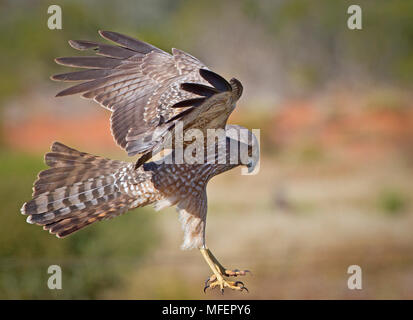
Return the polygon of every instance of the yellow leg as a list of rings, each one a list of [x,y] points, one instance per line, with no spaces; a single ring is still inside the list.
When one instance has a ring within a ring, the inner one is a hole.
[[[233,290],[237,290],[239,291],[246,290],[248,293],[248,290],[241,281],[229,281],[224,279],[224,277],[236,276],[240,275],[244,275],[250,271],[246,270],[242,271],[238,270],[228,270],[223,267],[208,248],[204,247],[205,248],[200,248],[200,252],[209,266],[213,273],[213,275],[207,279],[205,284],[204,293],[208,287],[212,289],[219,286],[222,293],[224,292],[224,288],[228,287]]]

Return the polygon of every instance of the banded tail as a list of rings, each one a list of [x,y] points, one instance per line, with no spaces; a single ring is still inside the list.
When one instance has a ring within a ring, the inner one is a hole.
[[[72,149],[56,141],[51,148],[51,152],[45,155],[45,162],[50,168],[39,173],[38,178],[34,183],[33,199],[25,203],[21,209],[21,214],[28,215],[27,222],[33,224],[42,225],[44,230],[48,230],[59,237],[64,237],[94,222],[120,215],[129,210],[135,198],[121,192],[116,183],[120,173],[130,167],[130,163],[95,156]]]

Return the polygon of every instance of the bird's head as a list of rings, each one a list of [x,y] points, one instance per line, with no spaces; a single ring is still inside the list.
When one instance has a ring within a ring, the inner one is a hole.
[[[255,134],[251,131],[244,127],[237,125],[228,125],[225,127],[226,135],[227,139],[229,139],[229,144],[234,143],[238,144],[238,148],[230,148],[229,153],[231,158],[237,157],[238,163],[247,167],[248,173],[249,174],[253,173],[259,163],[260,153],[259,142]]]

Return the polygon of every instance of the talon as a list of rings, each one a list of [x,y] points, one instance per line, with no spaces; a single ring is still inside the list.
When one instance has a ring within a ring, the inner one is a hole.
[[[249,290],[244,286],[243,285],[240,289],[240,291],[246,290],[248,294],[249,292]]]
[[[222,296],[226,288],[237,291],[241,291],[245,290],[249,292],[242,281],[231,281],[226,277],[236,277],[240,275],[244,275],[251,271],[247,270],[241,270],[237,269],[231,270],[224,268],[212,254],[207,248],[201,248],[200,250],[204,258],[213,272],[212,276],[205,280],[204,294],[209,287],[212,290],[216,288],[221,291]]]
[[[210,278],[205,281],[204,294],[208,288],[213,289],[217,286],[220,290],[222,295],[224,294],[225,288],[230,288],[231,290],[244,291],[244,290],[248,292],[249,294],[249,291],[242,281],[234,281],[236,282],[226,280],[223,278],[217,279],[216,275],[215,277],[211,276]]]
[[[205,286],[207,286],[210,280],[210,277],[208,277],[205,281]]]

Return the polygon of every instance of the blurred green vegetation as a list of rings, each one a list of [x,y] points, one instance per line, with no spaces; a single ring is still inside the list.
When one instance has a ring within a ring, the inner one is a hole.
[[[67,48],[67,41],[74,38],[79,39],[93,39],[97,37],[97,30],[113,29],[146,39],[162,27],[162,17],[173,6],[173,2],[157,1],[146,1],[146,4],[155,10],[147,14],[145,7],[138,7],[134,1],[127,1],[120,4],[112,1],[58,1],[63,13],[62,30],[48,30],[47,25],[47,9],[51,1],[1,1],[0,6],[0,26],[2,30],[0,34],[1,52],[0,67],[2,71],[0,78],[0,99],[17,93],[21,94],[32,86],[34,81],[46,81],[51,73],[59,69],[52,62],[55,57],[62,55],[62,48]],[[156,44],[161,45],[157,39],[151,38]],[[155,2],[159,2],[159,11]]]
[[[104,291],[121,285],[125,279],[124,274],[134,268],[138,268],[142,258],[156,243],[157,233],[153,226],[155,216],[148,210],[143,209],[135,210],[113,220],[100,222],[64,239],[59,239],[45,231],[40,227],[25,223],[25,217],[20,214],[20,208],[24,201],[31,198],[31,186],[38,172],[46,166],[42,164],[40,155],[29,155],[3,150],[0,153],[0,185],[1,207],[0,242],[0,298],[16,299],[27,298],[37,299],[44,298],[56,298],[77,299],[96,298]],[[47,286],[48,277],[47,270],[49,266],[56,264],[62,268],[63,280],[63,290],[49,290]]]
[[[349,16],[346,9],[355,2],[346,0],[339,1],[313,0],[268,1],[261,2],[250,0],[244,0],[244,13],[258,23],[263,24],[276,40],[286,44],[286,50],[282,53],[283,63],[287,64],[292,70],[299,69],[302,77],[315,84],[339,77],[348,72],[353,72],[369,79],[377,79],[398,85],[412,85],[413,76],[413,2],[401,0],[390,1],[382,0],[368,0],[357,3],[362,9],[362,23],[363,29],[358,31],[349,31],[347,27],[347,20]]]
[[[385,213],[391,215],[399,214],[403,212],[407,207],[408,201],[408,197],[404,193],[404,192],[398,189],[390,188],[381,191],[378,200],[378,205],[380,210]]]

